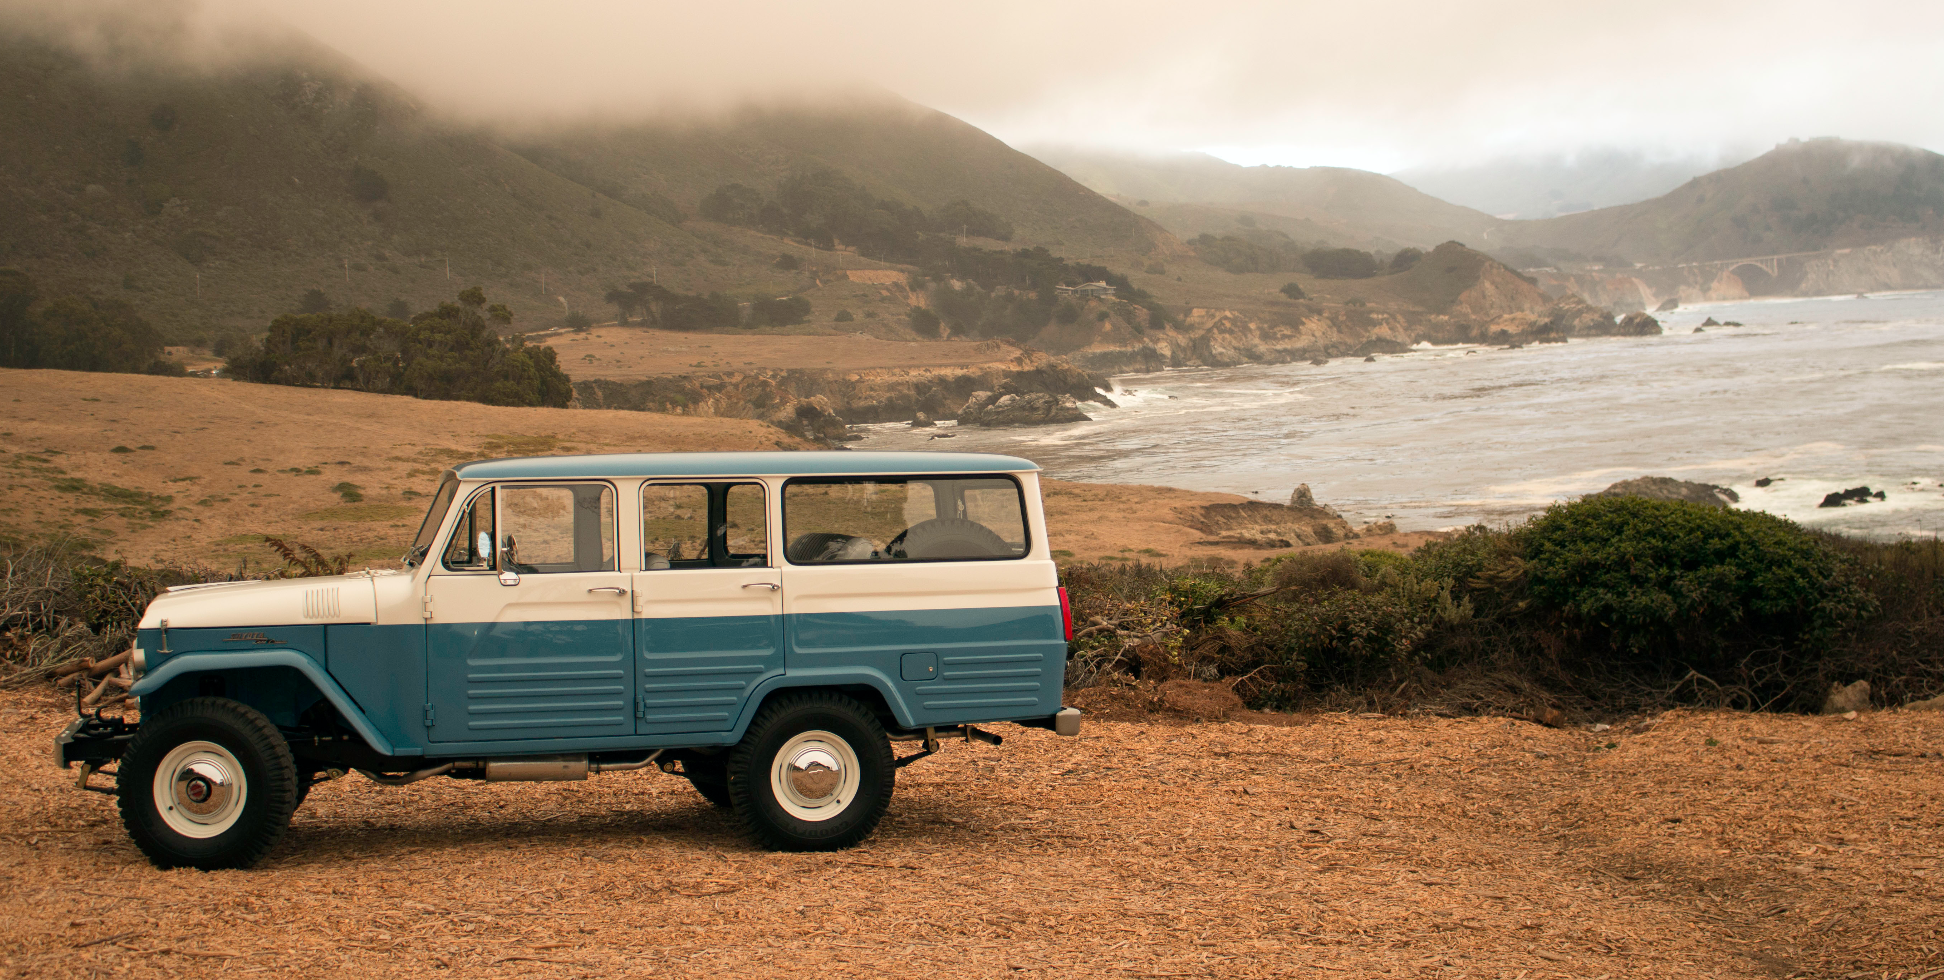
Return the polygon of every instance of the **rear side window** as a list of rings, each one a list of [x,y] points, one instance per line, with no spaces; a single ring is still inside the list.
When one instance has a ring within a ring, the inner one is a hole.
[[[644,485],[642,492],[644,570],[722,567],[763,567],[769,564],[765,491],[761,484],[688,483]]]
[[[1028,550],[1023,495],[1018,483],[1006,477],[878,478],[818,478],[793,480],[786,484],[783,496],[786,556],[792,564],[820,564],[1023,559]]]

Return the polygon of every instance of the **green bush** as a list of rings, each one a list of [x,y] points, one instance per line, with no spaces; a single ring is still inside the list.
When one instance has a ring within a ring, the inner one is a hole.
[[[1524,558],[1528,590],[1535,603],[1557,612],[1593,645],[1672,673],[1685,666],[1707,675],[1734,666],[1748,655],[1827,645],[1843,627],[1871,613],[1871,599],[1857,583],[1849,562],[1792,522],[1763,513],[1633,497],[1594,497],[1555,507],[1514,533]]]
[[[1290,300],[1299,301],[1306,298],[1306,294],[1299,284],[1293,281],[1286,284],[1278,291],[1283,295]]]
[[[1302,256],[1302,262],[1316,277],[1330,279],[1355,279],[1368,278],[1377,274],[1379,268],[1375,256],[1368,252],[1352,248],[1323,248],[1305,252]]]

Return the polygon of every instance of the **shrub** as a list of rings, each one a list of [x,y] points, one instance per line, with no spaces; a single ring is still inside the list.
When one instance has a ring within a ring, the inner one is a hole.
[[[393,319],[406,319],[410,317],[411,311],[409,304],[403,298],[394,298],[387,304],[385,315]]]
[[[834,322],[853,322],[855,318],[854,314],[847,309],[837,311],[833,318]]]
[[[329,310],[332,304],[327,295],[321,289],[313,288],[306,291],[300,299],[296,312],[303,314],[323,313]]]
[[[911,307],[908,313],[908,317],[911,329],[915,332],[925,336],[940,336],[940,328],[943,322],[937,313],[922,307]]]
[[[1388,265],[1388,272],[1395,273],[1406,271],[1413,267],[1423,258],[1424,254],[1422,250],[1412,247],[1405,247],[1393,255]]]
[[[801,260],[793,255],[785,253],[778,255],[772,263],[773,268],[786,271],[795,271],[801,269]]]
[[[812,312],[811,305],[808,300],[800,296],[757,300],[751,304],[749,326],[786,326],[804,322]]]
[[[1293,281],[1285,284],[1279,291],[1282,295],[1293,301],[1298,301],[1306,299],[1306,294],[1299,284]]]
[[[574,332],[585,332],[592,327],[592,319],[584,313],[577,311],[571,311],[563,319],[563,326],[567,329]]]

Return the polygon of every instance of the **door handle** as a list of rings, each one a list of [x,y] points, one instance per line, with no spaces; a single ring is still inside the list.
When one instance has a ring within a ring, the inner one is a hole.
[[[627,588],[614,586],[589,588],[587,591],[589,594],[602,593],[612,594],[618,596],[624,596],[630,593]]]
[[[780,585],[775,583],[761,582],[755,582],[753,583],[746,583],[740,587],[744,589],[753,588],[765,588],[773,592],[780,590]]]

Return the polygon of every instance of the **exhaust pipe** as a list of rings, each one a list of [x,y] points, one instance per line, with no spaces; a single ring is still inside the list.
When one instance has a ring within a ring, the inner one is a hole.
[[[484,780],[490,782],[562,781],[584,781],[590,773],[640,770],[652,765],[665,750],[657,749],[638,761],[591,761],[586,753],[451,762],[399,776],[388,776],[365,770],[358,770],[361,774],[384,785],[400,786],[457,770],[480,770]]]

